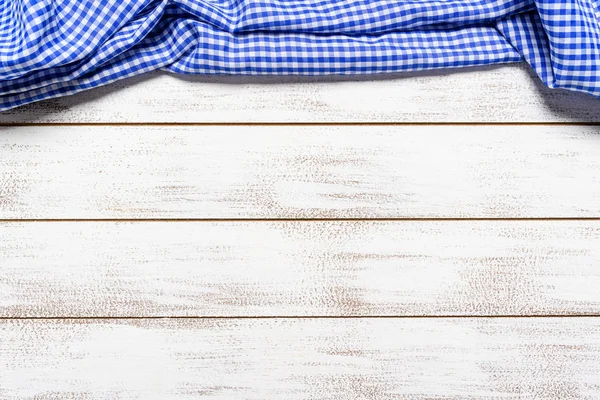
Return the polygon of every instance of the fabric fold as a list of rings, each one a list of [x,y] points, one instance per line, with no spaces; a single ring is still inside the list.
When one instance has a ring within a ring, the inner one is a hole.
[[[320,0],[102,0],[4,0],[0,5],[0,110],[6,110],[36,101],[75,93],[149,71],[160,69],[180,74],[296,75],[373,74],[527,61],[548,87],[585,92],[600,97],[600,2],[590,0],[445,0],[441,1],[417,0]]]

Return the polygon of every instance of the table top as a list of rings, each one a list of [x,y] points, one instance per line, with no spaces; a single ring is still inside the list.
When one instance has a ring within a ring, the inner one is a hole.
[[[521,398],[597,398],[600,394],[600,100],[586,95],[544,88],[524,64],[367,77],[299,78],[183,77],[154,73],[75,95],[26,106],[0,114],[0,398],[242,398],[246,399]]]

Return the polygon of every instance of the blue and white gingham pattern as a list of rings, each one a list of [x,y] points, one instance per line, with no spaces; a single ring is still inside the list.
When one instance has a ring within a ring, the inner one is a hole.
[[[221,0],[0,0],[0,111],[39,100],[71,94],[145,72],[158,69],[184,74],[311,75],[383,73],[527,61],[547,85],[553,88],[565,88],[600,96],[600,0]]]

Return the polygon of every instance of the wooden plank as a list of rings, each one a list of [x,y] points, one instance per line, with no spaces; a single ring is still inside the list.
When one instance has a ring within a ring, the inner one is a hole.
[[[600,314],[600,221],[463,221],[347,222],[265,222],[164,222],[132,223],[98,222],[0,223],[0,317],[257,316],[300,316],[523,315]]]
[[[600,320],[596,318],[496,318],[492,319],[300,319],[250,320],[26,321],[0,321],[0,394],[2,398],[33,398],[42,400],[59,398],[184,399],[207,397],[222,399],[479,399],[516,398],[539,399],[591,399],[600,397]]]
[[[427,218],[450,217],[493,218],[600,217],[600,126],[259,126],[131,127],[49,126],[5,128],[0,134],[0,219],[77,218]]]
[[[0,123],[47,122],[272,122],[460,122],[496,121],[513,122],[600,121],[600,100],[587,95],[558,90],[547,89],[526,65],[517,65],[433,71],[382,76],[310,78],[286,77],[179,77],[155,73],[120,82],[70,97],[53,99],[0,114]]]

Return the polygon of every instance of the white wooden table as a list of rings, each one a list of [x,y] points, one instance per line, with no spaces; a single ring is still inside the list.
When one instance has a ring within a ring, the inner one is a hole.
[[[500,398],[583,399],[600,398],[600,101],[587,96],[543,88],[524,65],[409,74],[383,78],[185,78],[156,73],[77,95],[24,107],[0,115],[0,399],[428,399]]]

